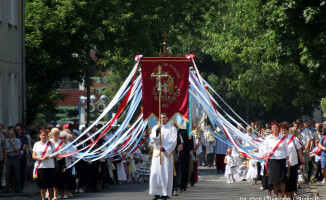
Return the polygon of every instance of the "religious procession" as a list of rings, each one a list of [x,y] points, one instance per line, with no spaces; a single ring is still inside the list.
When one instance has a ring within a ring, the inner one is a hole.
[[[244,200],[311,199],[326,199],[326,47],[326,4],[324,0],[304,1],[240,1],[236,0],[180,1],[58,0],[0,0],[0,198],[38,200],[79,199],[142,200],[173,199],[177,200],[232,199]]]
[[[97,192],[105,190],[111,185],[118,185],[148,183],[148,193],[154,200],[171,198],[183,195],[199,181],[199,169],[204,166],[210,168],[216,167],[216,175],[224,175],[226,184],[245,183],[252,185],[260,185],[259,190],[266,191],[265,197],[292,199],[296,198],[302,184],[308,184],[312,180],[325,184],[325,141],[326,123],[316,123],[312,119],[304,123],[301,119],[291,122],[284,121],[280,123],[276,121],[262,125],[259,121],[248,124],[228,105],[200,75],[194,60],[195,55],[190,54],[183,57],[150,57],[136,56],[134,68],[116,95],[98,118],[91,124],[80,129],[79,121],[63,125],[54,123],[47,128],[35,129],[36,126],[29,127],[30,134],[26,134],[26,130],[20,123],[5,130],[3,124],[1,129],[3,134],[3,160],[8,161],[4,166],[4,193],[23,193],[25,180],[29,177],[39,186],[42,199],[67,199],[86,192]],[[98,124],[99,120],[119,102],[117,112],[106,124]],[[218,97],[240,122],[231,117],[211,95],[209,90]],[[119,126],[112,125],[121,115],[125,117]],[[137,117],[132,117],[139,108],[141,98],[143,104]],[[141,72],[136,79],[137,72],[141,65]]]
[[[202,166],[214,169],[216,174],[224,176],[224,181],[228,184],[245,183],[249,185],[259,185],[259,190],[266,191],[266,196],[272,198],[272,192],[277,197],[279,193],[287,198],[293,199],[296,195],[302,184],[307,184],[312,180],[325,184],[325,175],[324,167],[326,163],[322,155],[318,153],[318,148],[323,149],[326,130],[326,123],[315,123],[312,119],[304,123],[300,120],[291,123],[287,122],[277,123],[276,121],[262,125],[258,122],[253,122],[244,129],[240,123],[238,129],[247,136],[261,141],[265,136],[270,141],[264,144],[265,149],[272,149],[268,145],[272,144],[275,158],[271,157],[268,161],[264,160],[260,162],[255,159],[251,159],[239,153],[236,148],[217,139],[211,134],[212,130],[210,125],[200,126],[200,123],[192,132],[191,137],[188,137],[186,129],[180,129],[175,121],[172,125],[167,123],[167,113],[161,113],[161,124],[156,126],[151,130],[144,130],[142,138],[146,140],[141,147],[129,155],[127,150],[111,159],[104,159],[94,162],[83,160],[77,163],[74,167],[67,169],[76,159],[72,157],[58,159],[54,158],[42,158],[44,146],[47,151],[45,155],[63,148],[80,135],[78,122],[63,126],[59,124],[36,131],[36,127],[32,125],[32,133],[26,133],[26,128],[19,124],[9,127],[8,131],[0,124],[1,134],[4,138],[5,147],[1,153],[8,162],[4,167],[2,193],[22,193],[27,180],[31,180],[41,188],[41,194],[46,199],[65,199],[91,192],[100,192],[104,190],[110,190],[110,185],[136,184],[141,183],[149,184],[149,193],[156,199],[165,199],[178,196],[195,186],[198,180],[198,168]],[[21,168],[28,176],[21,176],[19,167],[22,163],[21,158],[14,155],[21,152],[14,150],[23,148],[22,142],[26,142],[28,148],[24,151],[27,163],[26,168]],[[111,137],[116,130],[112,129],[99,143],[104,143]],[[97,126],[90,130],[90,134],[95,133],[102,126]],[[65,153],[73,152],[77,150],[73,147],[68,149]],[[160,133],[163,139],[160,146],[159,137]],[[163,159],[159,157],[160,151],[164,155]],[[250,149],[255,152],[263,150],[260,149]],[[240,142],[243,146],[249,146],[244,142]],[[165,167],[160,169],[162,162]],[[217,134],[223,134],[219,129]],[[22,134],[17,137],[17,131]],[[14,141],[11,148],[11,139]]]

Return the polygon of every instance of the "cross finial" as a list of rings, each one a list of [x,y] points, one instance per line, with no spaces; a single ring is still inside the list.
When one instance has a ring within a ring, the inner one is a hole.
[[[161,57],[166,57],[167,55],[171,55],[171,51],[167,50],[167,39],[168,35],[169,34],[166,33],[162,34],[163,40],[163,53],[160,49],[160,53],[159,53]]]

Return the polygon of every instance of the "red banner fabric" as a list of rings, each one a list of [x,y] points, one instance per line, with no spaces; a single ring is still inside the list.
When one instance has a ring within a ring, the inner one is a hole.
[[[190,60],[184,57],[145,57],[141,59],[142,88],[143,100],[143,116],[144,120],[148,119],[153,114],[157,119],[159,114],[159,108],[158,81],[157,74],[159,73],[159,69],[161,66],[161,74],[166,75],[161,77],[161,112],[166,112],[169,118],[173,117],[174,115],[178,113],[188,120],[188,99],[189,91],[188,93],[189,81],[189,70]]]

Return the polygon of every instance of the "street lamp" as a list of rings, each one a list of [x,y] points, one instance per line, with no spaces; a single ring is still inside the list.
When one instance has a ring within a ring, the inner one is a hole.
[[[79,97],[80,103],[85,104],[86,103],[87,97],[86,97],[82,95],[82,96]]]
[[[96,95],[92,94],[91,96],[90,94],[90,100],[92,103],[96,102],[97,98]]]

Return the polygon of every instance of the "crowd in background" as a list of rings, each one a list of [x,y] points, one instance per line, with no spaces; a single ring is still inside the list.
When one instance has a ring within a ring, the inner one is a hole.
[[[128,184],[140,182],[148,182],[150,171],[153,144],[148,140],[138,149],[131,154],[129,149],[109,159],[101,159],[97,161],[81,160],[71,168],[66,168],[77,160],[73,156],[52,158],[47,156],[63,148],[81,134],[82,130],[78,130],[80,125],[76,122],[63,126],[59,124],[46,127],[45,129],[34,125],[26,129],[19,123],[6,129],[0,123],[0,172],[2,192],[9,192],[22,193],[28,180],[35,181],[40,186],[42,197],[50,199],[68,198],[76,193],[93,192],[100,191],[107,188],[111,184]],[[267,190],[269,195],[274,188],[265,180],[269,172],[263,169],[266,163],[246,158],[234,148],[213,137],[209,130],[211,125],[197,126],[192,132],[190,138],[186,129],[179,129],[175,123],[174,125],[178,130],[177,145],[173,155],[175,172],[174,177],[173,196],[186,191],[189,186],[194,186],[198,179],[198,166],[216,167],[217,173],[225,173],[229,184],[235,181],[246,181],[252,184],[262,184],[261,189]],[[295,144],[295,151],[299,154],[301,150],[303,159],[299,158],[296,163],[297,167],[296,187],[291,188],[295,194],[301,183],[308,183],[311,179],[325,183],[326,171],[326,155],[324,150],[320,157],[314,153],[318,147],[326,149],[324,137],[326,130],[326,123],[315,123],[312,119],[304,123],[300,119],[290,124],[286,122],[277,125],[278,130],[273,129],[269,123],[262,127],[259,122],[253,123],[244,130],[241,126],[237,126],[239,130],[252,138],[262,141],[275,132],[283,134],[294,135],[299,144]],[[53,178],[52,183],[42,182],[42,168],[53,168]],[[66,154],[82,149],[91,143],[91,139],[76,148],[68,148],[59,154]],[[95,148],[101,145],[112,136],[116,129],[112,128],[107,135],[99,140]],[[95,133],[102,125],[98,125],[90,130],[90,134]],[[39,164],[38,176],[35,177],[34,169]],[[146,130],[142,136],[145,140],[150,130]],[[76,143],[83,141],[87,136],[83,136]],[[51,141],[50,147],[46,149],[47,141]],[[251,151],[263,151],[263,149],[252,149]],[[244,147],[250,144],[241,141]],[[42,155],[43,150],[49,152]]]
[[[239,123],[238,129],[244,133],[257,141],[262,141],[261,149],[252,149],[249,151],[262,153],[260,154],[267,156],[259,160],[255,159],[249,159],[245,157],[234,148],[225,146],[225,156],[224,161],[225,165],[225,176],[227,176],[227,182],[230,183],[245,181],[252,184],[261,184],[261,190],[266,190],[271,198],[273,191],[274,197],[278,197],[278,193],[281,192],[282,197],[294,198],[300,188],[300,184],[306,184],[312,181],[320,181],[325,185],[326,169],[326,144],[324,136],[326,133],[326,121],[322,123],[315,123],[312,119],[305,122],[299,119],[291,123],[286,122],[278,123],[275,121],[262,127],[259,122],[253,123],[244,130]],[[319,147],[322,151],[321,156],[315,153]],[[244,147],[250,145],[245,142],[240,141]],[[281,140],[284,136],[284,141]]]

